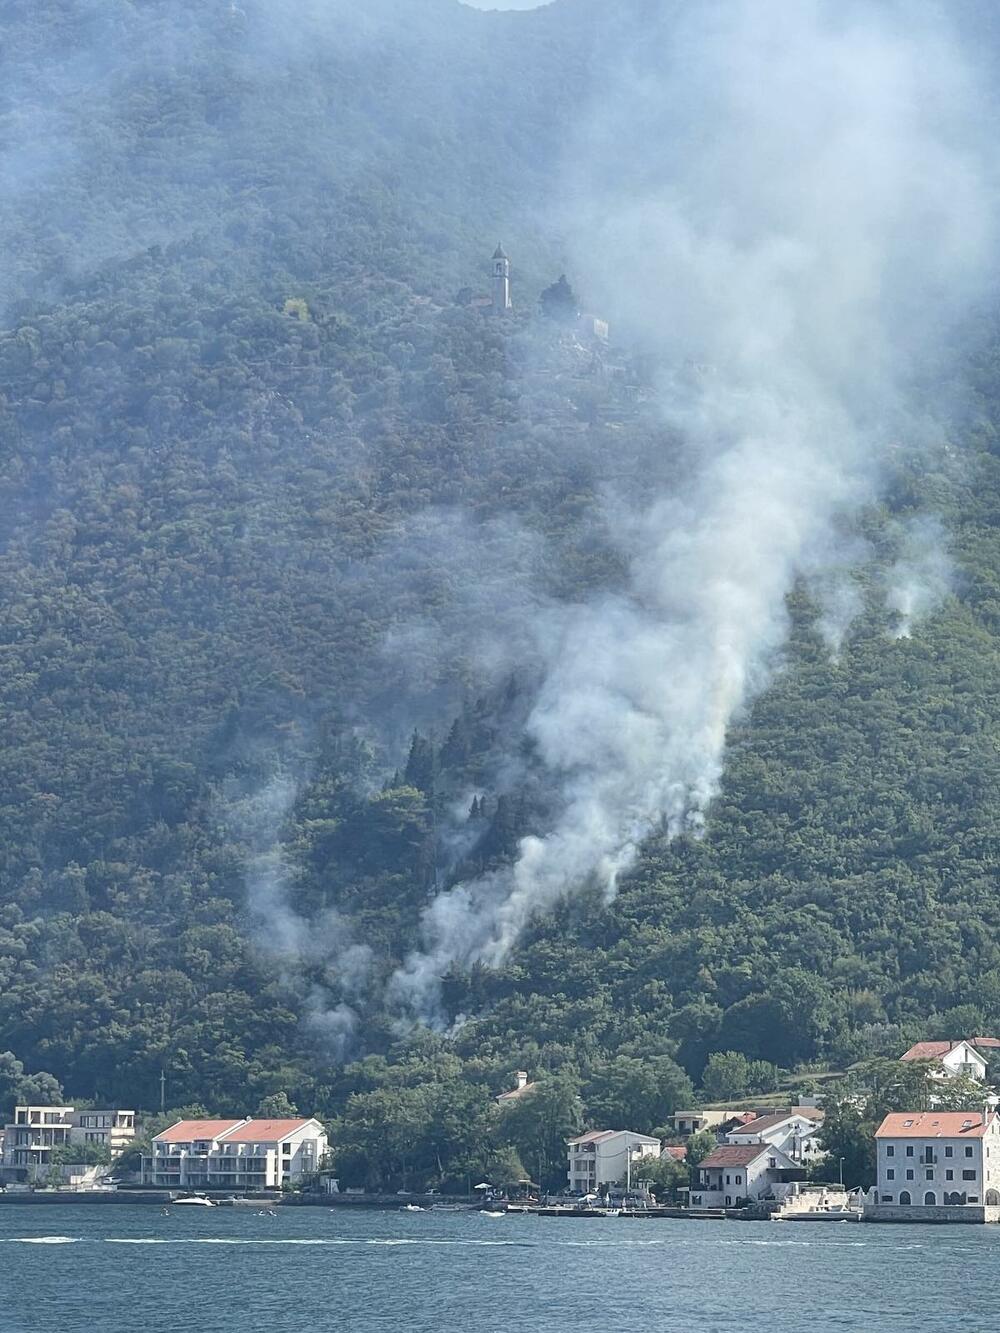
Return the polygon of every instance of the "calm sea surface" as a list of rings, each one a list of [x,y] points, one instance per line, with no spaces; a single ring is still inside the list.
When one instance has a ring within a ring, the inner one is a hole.
[[[581,1221],[470,1214],[332,1212],[324,1208],[287,1208],[268,1218],[241,1208],[174,1210],[169,1217],[150,1206],[0,1206],[0,1330],[4,1333],[240,1333],[309,1333],[319,1329],[350,1333],[496,1333],[516,1325],[535,1333],[580,1333],[587,1326],[618,1333],[698,1333],[755,1329],[778,1333],[814,1333],[818,1327],[900,1333],[980,1333],[997,1328],[1000,1285],[1000,1228],[602,1220]]]

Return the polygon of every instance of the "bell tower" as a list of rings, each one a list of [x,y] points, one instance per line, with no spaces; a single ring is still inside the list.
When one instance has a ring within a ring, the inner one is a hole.
[[[493,313],[503,314],[512,310],[510,271],[510,261],[502,245],[499,243],[493,257],[492,302]]]

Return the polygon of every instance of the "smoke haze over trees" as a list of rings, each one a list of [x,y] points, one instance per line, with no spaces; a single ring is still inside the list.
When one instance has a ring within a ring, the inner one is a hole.
[[[446,1],[288,4],[48,0],[7,6],[0,84],[0,240],[0,568],[5,602],[0,862],[0,1041],[18,1081],[46,1069],[72,1094],[155,1105],[164,1068],[171,1102],[241,1113],[273,1096],[341,1117],[357,1175],[396,1176],[400,1162],[371,1165],[369,1143],[399,1113],[427,1127],[423,1164],[483,1162],[494,1149],[490,1102],[519,1067],[552,1077],[560,1112],[656,1130],[704,1074],[761,1084],[805,1060],[842,1063],[1000,1024],[1000,920],[996,900],[1000,580],[992,107],[995,23],[979,6],[697,4],[558,2],[531,13],[484,13]],[[610,346],[536,311],[564,271],[580,308],[612,321]],[[498,236],[513,258],[515,314],[498,321],[457,293],[486,293]],[[516,1148],[551,1155],[545,1122],[526,1116]],[[474,1144],[451,1122],[447,1150],[432,1142],[447,1107],[462,1108]]]

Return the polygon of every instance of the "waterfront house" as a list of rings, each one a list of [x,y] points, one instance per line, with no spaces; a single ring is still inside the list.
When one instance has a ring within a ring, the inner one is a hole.
[[[143,1183],[157,1187],[187,1190],[199,1189],[256,1190],[279,1188],[318,1172],[329,1147],[325,1130],[319,1120],[302,1118],[273,1120],[245,1118],[241,1119],[182,1120],[153,1138],[151,1155],[143,1159]]]
[[[1000,1121],[994,1111],[949,1112],[935,1111],[894,1113],[887,1115],[877,1131],[877,1204],[911,1209],[971,1206],[1000,1207]]]
[[[698,1169],[698,1184],[691,1194],[691,1206],[709,1208],[734,1207],[747,1202],[755,1202],[766,1197],[783,1197],[790,1183],[804,1178],[805,1173],[801,1166],[772,1145],[764,1141],[745,1144],[721,1144],[700,1163]]]
[[[19,1105],[14,1108],[13,1120],[4,1127],[0,1174],[5,1183],[27,1183],[47,1177],[53,1164],[53,1150],[73,1146],[106,1147],[113,1158],[130,1144],[135,1135],[135,1111],[115,1109],[77,1111],[73,1106],[39,1106]]]
[[[946,1078],[964,1075],[982,1082],[986,1081],[988,1060],[980,1050],[976,1048],[974,1041],[992,1042],[992,1038],[954,1041],[925,1041],[915,1044],[900,1057],[902,1062],[927,1061],[934,1063],[936,1076]]]
[[[725,1134],[725,1141],[730,1144],[750,1145],[756,1143],[767,1143],[777,1148],[794,1162],[807,1164],[822,1157],[823,1150],[816,1137],[822,1124],[823,1113],[814,1109],[803,1108],[790,1111],[779,1111],[758,1117],[733,1127]]]
[[[635,1181],[637,1164],[644,1158],[658,1158],[661,1150],[660,1139],[629,1131],[604,1130],[590,1132],[568,1141],[568,1173],[569,1189],[584,1194],[601,1191],[604,1187],[625,1182],[630,1174]]]

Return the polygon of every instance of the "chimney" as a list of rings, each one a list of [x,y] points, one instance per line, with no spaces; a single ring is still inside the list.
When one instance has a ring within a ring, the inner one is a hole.
[[[528,1075],[526,1071],[520,1070],[517,1071],[515,1076],[516,1080],[516,1086],[515,1090],[521,1090],[528,1084]]]

